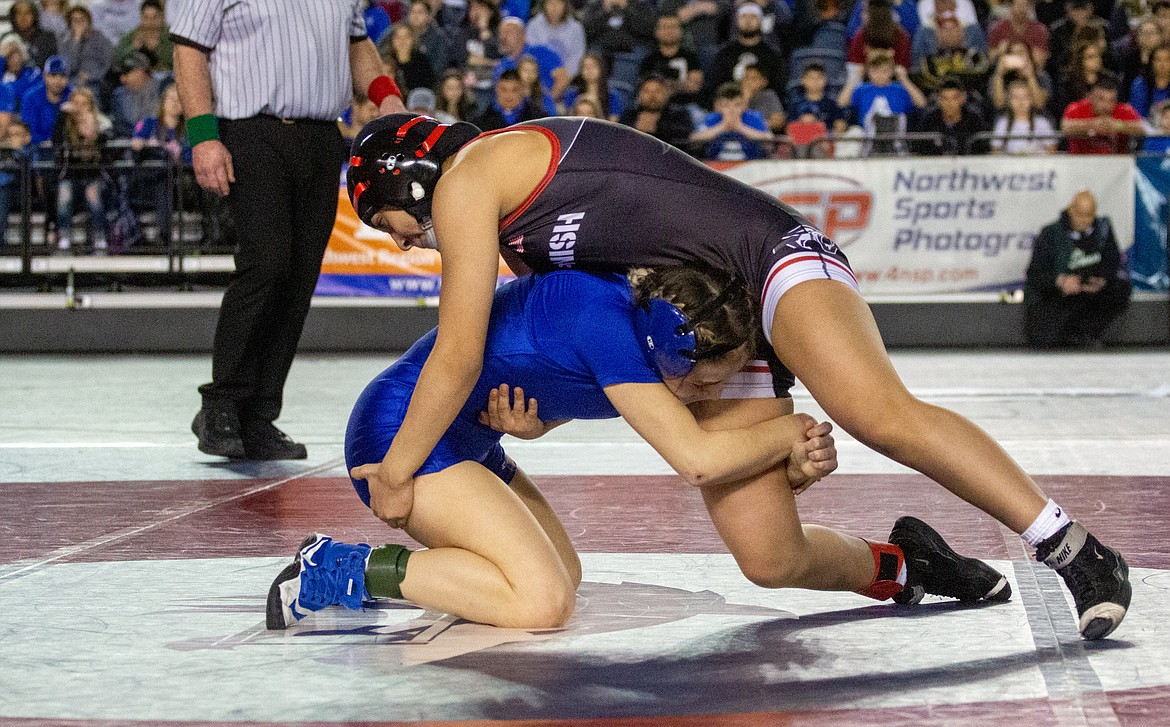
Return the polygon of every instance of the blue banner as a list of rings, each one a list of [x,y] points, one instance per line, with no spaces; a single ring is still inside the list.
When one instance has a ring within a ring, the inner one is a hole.
[[[1166,291],[1170,286],[1170,281],[1168,277],[1167,224],[1170,207],[1167,202],[1170,191],[1170,157],[1138,157],[1137,164],[1135,207],[1135,233],[1134,244],[1128,254],[1132,283],[1136,290]]]

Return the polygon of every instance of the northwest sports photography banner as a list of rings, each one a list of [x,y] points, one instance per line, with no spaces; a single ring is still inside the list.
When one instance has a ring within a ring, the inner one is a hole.
[[[1056,220],[1076,192],[1088,188],[1098,197],[1099,214],[1110,216],[1123,251],[1134,243],[1134,159],[1127,156],[1053,156],[1031,157],[986,156],[982,157],[899,158],[854,160],[769,161],[738,164],[723,171],[792,205],[844,249],[857,276],[862,293],[869,296],[904,296],[1021,289],[1033,242],[1042,227]]]
[[[1166,189],[1170,189],[1170,165],[1151,159],[1149,175],[1135,173],[1135,159],[1119,156],[958,157],[915,157],[857,160],[770,160],[717,165],[722,171],[793,205],[846,251],[866,296],[917,296],[1021,289],[1034,237],[1044,225],[1054,222],[1076,192],[1088,188],[1099,198],[1099,214],[1110,216],[1123,251],[1135,243],[1135,177],[1141,218],[1142,201],[1148,202],[1148,230],[1138,226],[1139,246],[1130,252],[1133,261],[1150,259],[1150,280],[1165,280]],[[423,299],[439,295],[440,273],[439,254],[426,250],[399,251],[387,235],[359,223],[343,187],[339,192],[337,220],[324,260],[317,295],[380,296]],[[510,270],[500,261],[501,281],[510,277]]]

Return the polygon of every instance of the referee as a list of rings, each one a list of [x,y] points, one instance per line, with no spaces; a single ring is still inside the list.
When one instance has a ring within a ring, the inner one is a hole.
[[[173,0],[167,4],[168,19],[175,44],[174,70],[193,153],[194,169],[199,186],[227,196],[237,226],[239,245],[235,255],[235,271],[222,302],[214,343],[212,382],[201,386],[202,407],[191,426],[204,453],[251,460],[304,459],[307,450],[273,425],[281,410],[283,389],[303,327],[336,214],[341,164],[346,152],[335,121],[354,95],[372,98],[384,113],[404,110],[397,85],[384,75],[376,48],[366,36],[361,0]]]

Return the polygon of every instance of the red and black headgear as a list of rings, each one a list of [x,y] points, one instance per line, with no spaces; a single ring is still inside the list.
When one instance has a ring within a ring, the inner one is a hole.
[[[398,113],[379,117],[364,126],[353,142],[347,180],[350,199],[359,218],[368,225],[374,212],[384,207],[406,211],[422,223],[430,218],[432,195],[441,173],[442,164],[462,147],[481,133],[479,128],[469,123],[442,124],[431,117],[408,113]]]

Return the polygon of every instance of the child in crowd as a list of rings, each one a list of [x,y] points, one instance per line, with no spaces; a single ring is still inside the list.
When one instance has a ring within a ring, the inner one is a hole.
[[[910,116],[918,109],[924,108],[927,104],[926,98],[910,79],[905,68],[895,65],[892,54],[885,52],[877,52],[866,63],[865,72],[868,79],[863,82],[860,75],[854,74],[838,98],[838,105],[851,108],[866,137],[872,139],[877,135],[898,137],[907,130]],[[895,139],[878,141],[870,147],[870,153],[905,153],[905,144]]]
[[[716,92],[715,111],[707,116],[702,126],[690,136],[691,143],[707,143],[705,157],[711,159],[735,161],[749,159],[761,159],[766,157],[768,150],[762,142],[772,141],[773,137],[763,116],[757,111],[748,108],[739,83],[732,81],[720,85]]]
[[[819,62],[810,62],[805,66],[800,78],[799,86],[790,94],[787,106],[792,122],[809,123],[821,122],[827,129],[837,133],[843,133],[847,126],[843,112],[835,100],[830,96],[827,86],[828,79],[824,66]]]

